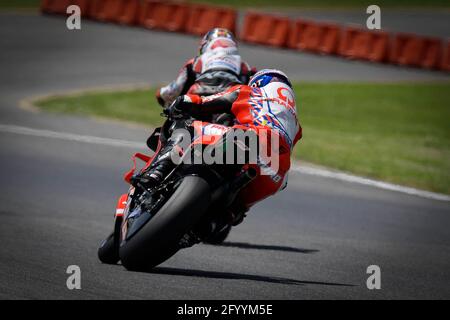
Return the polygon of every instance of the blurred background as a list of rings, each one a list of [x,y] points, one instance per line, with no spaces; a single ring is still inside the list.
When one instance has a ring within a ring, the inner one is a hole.
[[[199,298],[203,299],[398,298],[449,298],[450,242],[449,232],[450,156],[450,56],[449,52],[450,8],[448,1],[307,1],[140,1],[136,0],[54,1],[0,1],[0,161],[2,214],[0,261],[0,298]],[[226,243],[219,247],[202,245],[182,251],[151,274],[125,272],[124,268],[100,265],[95,255],[98,244],[111,228],[116,198],[127,189],[121,176],[129,167],[131,153],[144,150],[144,142],[152,128],[163,122],[154,94],[157,87],[173,80],[184,63],[197,54],[200,37],[212,27],[225,26],[237,34],[242,58],[257,68],[277,68],[286,72],[294,83],[298,113],[305,135],[294,151],[295,164],[288,189],[253,208],[243,224],[234,229]],[[65,285],[65,269],[72,264],[80,265],[83,273],[82,291],[68,291]],[[382,266],[383,290],[366,290],[366,268],[373,263]],[[81,30],[68,30],[66,8],[73,3],[81,8]],[[366,8],[375,3],[381,10],[381,30],[368,30]],[[361,184],[361,179],[340,179],[342,173],[379,181]]]

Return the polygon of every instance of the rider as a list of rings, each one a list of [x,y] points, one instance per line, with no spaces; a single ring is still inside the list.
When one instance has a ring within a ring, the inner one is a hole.
[[[287,174],[290,167],[290,156],[293,148],[302,135],[301,127],[297,119],[296,104],[292,86],[288,78],[283,72],[273,69],[265,69],[256,73],[250,80],[249,85],[236,85],[221,93],[207,97],[191,94],[180,96],[165,112],[173,116],[184,113],[196,116],[206,114],[222,112],[231,112],[235,117],[235,124],[232,128],[244,128],[255,131],[259,136],[262,131],[268,131],[279,138],[279,148],[277,148],[279,159],[278,170],[268,175],[261,175],[262,167],[260,163],[257,177],[240,192],[238,199],[239,205],[243,212],[247,211],[254,204],[284,188],[287,182]],[[142,182],[150,186],[158,184],[174,166],[170,158],[170,153],[175,143],[168,143],[162,150],[152,165],[147,170],[143,172],[140,178]],[[221,126],[224,133],[231,128],[214,124],[202,123],[203,127],[213,126],[216,132]]]
[[[180,71],[176,79],[169,84],[157,90],[156,97],[160,105],[164,107],[168,106],[179,96],[187,93],[205,96],[214,94],[224,91],[233,85],[242,83],[247,84],[251,75],[255,72],[246,62],[242,61],[238,51],[236,41],[233,35],[229,30],[222,28],[214,28],[204,35],[200,43],[198,56],[189,60]]]

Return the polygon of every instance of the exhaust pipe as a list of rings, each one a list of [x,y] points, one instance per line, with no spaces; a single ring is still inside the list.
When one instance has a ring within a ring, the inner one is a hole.
[[[215,202],[221,199],[221,203],[226,206],[230,204],[234,199],[239,192],[245,187],[254,179],[255,179],[257,175],[257,171],[253,168],[246,169],[248,170],[243,171],[232,181],[228,184],[225,184],[221,186],[213,193],[212,198],[212,202]]]
[[[257,174],[257,173],[256,169],[252,168],[248,168],[248,169],[241,173],[231,184],[230,189],[236,193],[237,193],[249,184],[252,180],[256,178]]]

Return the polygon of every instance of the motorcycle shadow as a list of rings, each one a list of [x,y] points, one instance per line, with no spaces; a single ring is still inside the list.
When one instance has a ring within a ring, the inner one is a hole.
[[[150,270],[144,272],[148,273],[169,275],[176,276],[182,276],[206,278],[219,279],[242,280],[248,280],[271,283],[291,285],[313,285],[336,286],[342,286],[351,287],[356,286],[351,284],[314,281],[306,281],[286,278],[266,276],[249,274],[245,274],[225,272],[210,271],[190,269],[184,269],[169,267],[157,267]]]
[[[306,254],[310,254],[315,253],[320,251],[316,249],[311,249],[297,248],[285,246],[269,245],[265,245],[255,244],[240,242],[231,242],[227,241],[215,246],[226,247],[230,247],[244,249],[267,250],[290,252]]]

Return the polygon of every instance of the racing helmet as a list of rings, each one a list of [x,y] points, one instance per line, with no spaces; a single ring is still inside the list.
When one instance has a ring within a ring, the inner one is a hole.
[[[236,41],[234,36],[232,32],[227,29],[223,28],[214,28],[208,32],[204,35],[200,42],[199,49],[199,55],[204,54],[209,47],[209,46],[214,40],[218,39],[231,40],[234,46],[236,46]]]
[[[252,87],[256,87],[260,88],[263,87],[272,82],[281,82],[287,85],[292,89],[292,85],[290,81],[285,73],[279,70],[273,69],[262,69],[252,76],[250,80],[248,85]]]

